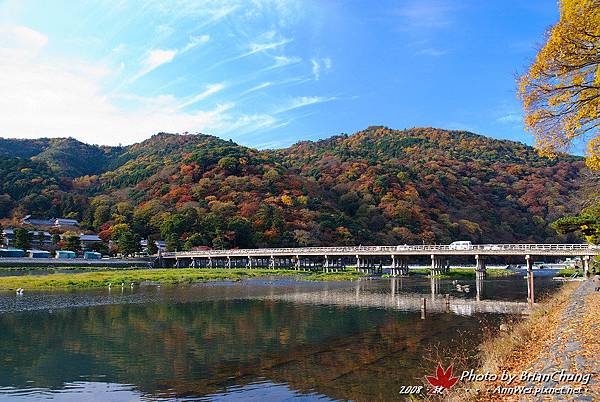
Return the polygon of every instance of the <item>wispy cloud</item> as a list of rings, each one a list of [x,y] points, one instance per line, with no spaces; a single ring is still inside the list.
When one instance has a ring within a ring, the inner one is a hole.
[[[288,38],[269,42],[252,42],[248,44],[243,52],[237,55],[229,57],[217,62],[212,64],[208,70],[212,70],[215,68],[230,62],[238,60],[243,59],[250,56],[279,48],[293,41]]]
[[[314,79],[318,81],[320,78],[320,76],[323,68],[326,71],[330,69],[331,69],[332,63],[330,58],[321,58],[323,59],[312,58],[311,61],[312,68],[312,72]]]
[[[303,60],[299,57],[291,56],[285,56],[281,55],[279,56],[274,56],[274,64],[269,68],[277,68],[286,66],[299,63]]]
[[[186,101],[182,103],[177,107],[180,109],[192,105],[201,101],[218,92],[219,92],[225,88],[225,83],[218,83],[212,84],[207,85],[205,90],[197,95],[193,96]]]
[[[497,122],[502,123],[511,124],[518,123],[522,123],[523,121],[523,114],[521,113],[508,113],[496,119]]]
[[[200,44],[205,43],[206,43],[210,40],[210,36],[207,34],[203,34],[205,35],[202,35],[191,37],[190,41],[182,48],[178,51],[178,55],[186,52],[194,48]]]
[[[290,101],[289,101],[287,105],[277,110],[276,114],[288,112],[292,110],[304,107],[311,105],[318,104],[333,101],[339,99],[336,97],[308,96],[302,96],[294,98]]]
[[[143,62],[142,61],[143,66],[138,73],[133,76],[129,81],[130,83],[135,81],[159,67],[165,64],[172,62],[176,56],[183,54],[196,47],[200,44],[208,42],[210,38],[209,34],[208,35],[195,36],[191,37],[188,43],[179,49],[153,49],[148,52]]]
[[[170,50],[156,49],[150,51],[147,56],[143,63],[144,66],[138,73],[132,81],[134,81],[139,78],[147,74],[160,66],[164,64],[170,63],[175,57],[177,50]]]
[[[274,84],[271,82],[264,82],[241,92],[239,95],[241,97],[249,94],[272,86]]]
[[[312,69],[312,73],[315,79],[315,80],[319,80],[320,76],[320,69],[321,71],[320,63],[315,59],[311,59]]]

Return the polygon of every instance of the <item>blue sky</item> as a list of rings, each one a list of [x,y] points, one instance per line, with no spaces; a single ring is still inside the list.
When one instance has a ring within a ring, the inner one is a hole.
[[[0,137],[73,137],[92,144],[128,144],[140,141],[157,132],[205,132],[258,148],[287,146],[299,140],[323,138],[343,132],[352,133],[374,124],[400,129],[425,126],[467,130],[486,135],[531,143],[533,138],[523,130],[521,108],[516,96],[516,76],[527,68],[543,40],[544,31],[558,20],[557,1],[465,1],[335,1],[251,0],[235,1],[161,0],[153,1],[55,1],[0,0],[0,99]]]

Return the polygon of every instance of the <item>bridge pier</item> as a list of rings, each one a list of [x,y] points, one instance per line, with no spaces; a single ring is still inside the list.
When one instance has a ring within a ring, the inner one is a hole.
[[[532,305],[534,304],[535,296],[534,287],[533,264],[533,257],[529,255],[525,256],[527,268],[527,273],[528,295],[528,302]]]
[[[581,257],[583,266],[584,273],[584,277],[587,278],[589,274],[589,266],[590,256],[588,255]]]
[[[436,297],[436,295],[440,293],[439,289],[440,287],[440,278],[436,278],[432,276],[430,279],[431,295],[432,302],[433,301],[435,301]]]
[[[476,274],[476,278],[484,278],[486,275],[486,267],[485,260],[484,256],[480,255],[475,255],[476,263],[476,268],[475,270]]]
[[[397,261],[397,266],[396,271],[398,275],[403,276],[408,276],[409,274],[408,257],[406,256],[399,256],[396,261]]]
[[[448,265],[442,256],[438,256],[433,254],[431,256],[432,263],[431,270],[431,275],[437,275],[447,273],[448,269]]]
[[[480,301],[484,294],[484,277],[482,276],[476,276],[476,301]]]

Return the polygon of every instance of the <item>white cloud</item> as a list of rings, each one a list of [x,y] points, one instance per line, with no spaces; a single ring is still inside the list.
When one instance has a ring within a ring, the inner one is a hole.
[[[315,59],[311,59],[312,68],[312,72],[315,80],[319,80],[320,76],[320,69],[321,71],[320,63]]]
[[[293,57],[285,56],[281,55],[283,56],[275,56],[274,58],[275,64],[271,67],[274,68],[283,67],[289,65],[296,64],[302,61],[302,59],[298,57]]]
[[[254,92],[259,90],[264,89],[273,85],[273,83],[271,82],[264,82],[262,83],[257,85],[244,91],[239,94],[240,97]]]
[[[142,62],[143,66],[140,71],[129,80],[130,83],[135,81],[154,70],[162,65],[172,62],[176,56],[180,55],[196,47],[200,44],[208,42],[210,38],[209,34],[208,35],[193,36],[186,45],[179,49],[171,49],[167,50],[163,49],[153,49],[148,52],[144,61]]]
[[[292,41],[289,39],[285,39],[273,42],[263,43],[249,43],[249,49],[251,49],[240,57],[245,57],[256,53],[263,52],[267,50],[271,50],[282,46],[287,44]]]
[[[205,35],[195,36],[191,38],[188,44],[178,51],[179,55],[190,50],[203,43],[207,43],[210,39],[210,35],[206,34]]]
[[[332,66],[332,62],[330,58],[324,58],[320,59],[314,58],[312,59],[311,60],[312,68],[312,72],[314,79],[318,81],[320,78],[322,68],[326,70],[330,70]]]
[[[33,57],[48,43],[48,37],[39,32],[24,26],[0,25],[0,37],[2,40],[0,43],[0,50],[4,59],[9,58]]]
[[[175,57],[177,50],[168,50],[156,49],[150,51],[144,63],[145,65],[139,74],[140,76],[144,75],[162,65],[171,62]]]
[[[216,84],[211,84],[207,85],[205,91],[202,92],[192,97],[186,101],[180,104],[178,108],[184,108],[193,104],[197,103],[218,92],[225,88],[225,83],[218,83]]]
[[[335,97],[309,96],[298,97],[294,98],[285,106],[277,110],[276,113],[282,113],[286,112],[303,107],[315,104],[323,103],[333,101],[339,98]]]
[[[241,127],[245,124],[253,126],[269,124],[266,117],[248,117],[232,114],[234,104],[222,104],[203,110],[186,111],[181,109],[182,100],[172,95],[161,95],[153,97],[144,97],[126,93],[108,97],[102,90],[101,82],[109,75],[115,73],[106,66],[91,65],[74,60],[55,60],[42,57],[45,35],[19,28],[13,41],[0,43],[0,91],[3,95],[0,99],[0,136],[25,138],[56,137],[72,136],[87,143],[114,144],[128,144],[146,139],[152,134],[160,131],[173,132],[196,132],[227,131],[229,127]],[[205,91],[184,102],[197,101],[221,89],[221,84],[213,84]],[[158,57],[152,61],[156,66],[167,57]],[[126,103],[128,107],[118,107],[120,99]]]
[[[523,117],[522,113],[509,113],[507,114],[502,116],[497,119],[498,122],[503,123],[522,123],[523,121]]]

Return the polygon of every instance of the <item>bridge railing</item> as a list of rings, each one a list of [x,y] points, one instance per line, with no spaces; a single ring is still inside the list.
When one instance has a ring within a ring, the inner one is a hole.
[[[515,251],[519,251],[537,253],[548,251],[600,251],[600,246],[587,244],[484,244],[480,245],[462,246],[440,245],[409,245],[387,246],[348,246],[326,247],[280,248],[246,249],[212,250],[189,251],[179,252],[169,252],[161,254],[165,257],[188,256],[194,256],[199,257],[204,256],[208,257],[214,255],[228,255],[263,256],[287,254],[303,255],[312,254],[321,254],[326,255],[329,253],[338,254],[342,253],[350,255],[365,253],[374,253],[381,252],[387,254],[395,252],[404,253],[413,251],[416,252],[438,252],[442,251],[451,252],[459,252],[464,251],[468,252],[479,251],[485,252],[496,251],[502,251],[506,252]]]

